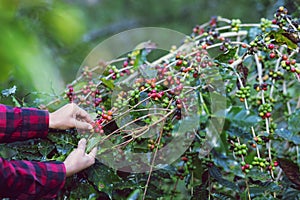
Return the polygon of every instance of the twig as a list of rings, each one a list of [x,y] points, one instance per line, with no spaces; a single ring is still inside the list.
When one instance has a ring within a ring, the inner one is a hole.
[[[258,78],[260,86],[263,82],[262,75],[262,66],[260,62],[257,54],[254,54],[254,56],[258,73]],[[271,141],[270,139],[267,145],[266,143],[266,146],[268,150],[268,156],[270,160],[270,163],[272,163],[272,159],[271,146]],[[269,135],[270,134],[269,125],[269,119],[267,118],[265,119],[266,131]],[[262,90],[261,93],[262,104],[265,104],[264,90]],[[271,172],[271,176],[274,180],[274,174],[273,170],[269,171]],[[275,194],[274,195],[275,197]]]
[[[155,153],[154,153],[150,167],[148,178],[146,183],[144,192],[143,197],[142,199],[145,200],[147,192],[148,187],[150,182],[152,171],[153,173],[153,169],[154,165],[158,150],[160,142],[162,137],[163,131],[163,129],[161,129],[158,140],[156,150],[155,148]]]

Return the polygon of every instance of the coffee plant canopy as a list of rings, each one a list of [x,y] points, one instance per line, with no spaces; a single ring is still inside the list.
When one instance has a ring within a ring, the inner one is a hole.
[[[243,23],[238,19],[229,19],[213,16],[209,22],[194,27],[190,35],[182,39],[181,45],[171,47],[167,53],[161,51],[150,41],[144,43],[123,56],[107,62],[100,61],[96,66],[84,66],[76,79],[67,86],[65,92],[46,104],[35,106],[52,111],[69,102],[77,103],[94,117],[94,129],[90,132],[79,130],[68,130],[64,132],[52,129],[47,139],[38,139],[0,145],[0,155],[8,159],[49,160],[58,160],[63,161],[76,145],[80,137],[88,137],[88,151],[98,145],[98,159],[95,165],[68,179],[66,185],[59,195],[58,199],[240,199],[300,199],[299,147],[300,141],[300,130],[299,126],[300,114],[300,21],[288,13],[287,9],[282,6],[275,12],[273,19],[263,19],[258,23]],[[18,107],[23,104],[16,96],[18,91],[15,87],[2,91],[2,97],[12,98]]]

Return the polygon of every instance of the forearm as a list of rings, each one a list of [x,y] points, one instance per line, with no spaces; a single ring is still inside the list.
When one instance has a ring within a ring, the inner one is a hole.
[[[4,159],[0,158],[0,197],[2,198],[6,197],[10,198],[23,199],[29,199],[54,198],[64,185],[65,184],[66,172],[64,164],[60,162],[42,162],[20,161],[8,161]]]
[[[46,137],[48,132],[49,122],[49,113],[46,111],[30,108],[16,108],[5,106],[0,104],[0,142],[12,142],[18,140],[24,140],[32,138],[41,137]]]

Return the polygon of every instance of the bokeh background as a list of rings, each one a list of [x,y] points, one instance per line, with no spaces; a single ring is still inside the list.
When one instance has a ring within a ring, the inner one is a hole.
[[[160,27],[169,28],[189,35],[194,25],[205,23],[213,16],[220,16],[232,19],[238,18],[245,22],[259,22],[261,17],[271,18],[276,9],[281,5],[285,5],[291,13],[299,14],[300,0],[197,0],[171,0],[167,1],[157,0],[59,0],[0,0],[0,91],[17,85],[17,96],[27,102],[31,100],[40,101],[34,103],[44,103],[52,96],[59,95],[65,88],[67,83],[75,79],[79,68],[87,54],[102,41],[111,36],[125,30],[140,27]],[[11,104],[10,99],[1,98],[1,103]]]

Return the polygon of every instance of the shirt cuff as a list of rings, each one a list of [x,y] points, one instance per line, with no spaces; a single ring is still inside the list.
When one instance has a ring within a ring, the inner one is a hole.
[[[7,161],[0,158],[0,168],[2,164],[3,165],[0,172],[0,186],[0,198],[4,197],[8,197],[14,199],[52,199],[56,197],[64,186],[66,179],[66,171],[64,163],[56,161],[46,162],[24,161]]]
[[[47,194],[42,198],[55,198],[58,194],[60,190],[64,187],[66,179],[66,170],[65,166],[63,162],[53,161],[49,162],[45,162],[47,170],[47,182],[45,186],[44,185],[45,191],[42,193]]]

